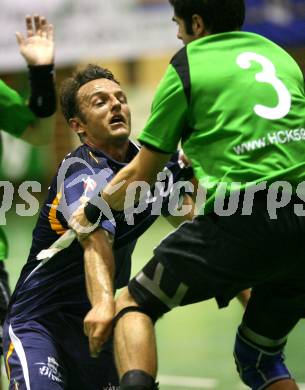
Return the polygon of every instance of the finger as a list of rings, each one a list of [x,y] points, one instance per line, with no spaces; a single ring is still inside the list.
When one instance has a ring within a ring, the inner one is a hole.
[[[93,334],[94,330],[91,324],[86,322],[86,318],[84,321],[84,332],[87,337],[88,337],[89,345],[90,356],[96,358],[100,352],[102,343],[101,344],[100,338],[93,337]]]
[[[41,33],[42,37],[47,38],[48,36],[47,22],[45,17],[43,16],[41,16],[40,19],[40,25]]]
[[[33,36],[34,34],[33,28],[32,17],[29,15],[28,14],[25,18],[26,25],[27,37],[29,38]]]
[[[20,47],[21,46],[24,44],[24,40],[25,40],[23,35],[19,32],[17,32],[15,33],[17,41]]]
[[[102,349],[102,343],[100,339],[98,338],[89,337],[89,345],[90,353],[91,357],[95,357],[94,358],[98,357],[98,356]]]
[[[34,14],[34,18],[35,34],[37,35],[41,35],[42,29],[41,31],[40,22],[40,16],[36,14],[35,16]]]
[[[89,346],[90,352],[92,357],[98,357],[98,356],[101,351],[104,344],[109,338],[111,336],[112,330],[112,326],[108,327],[102,331],[98,331],[96,328],[95,335],[98,334],[99,336],[92,337],[92,335],[89,335]]]
[[[49,40],[52,41],[54,40],[54,26],[52,24],[48,24],[47,27],[47,35]]]
[[[89,332],[89,328],[87,326],[85,321],[83,327],[84,334],[88,337]]]

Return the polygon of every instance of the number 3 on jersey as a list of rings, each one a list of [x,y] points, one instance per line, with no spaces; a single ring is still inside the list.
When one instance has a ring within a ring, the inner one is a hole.
[[[276,73],[275,67],[271,61],[265,57],[259,54],[252,52],[244,52],[237,57],[236,61],[239,66],[243,69],[249,69],[251,66],[251,62],[254,61],[258,63],[262,66],[262,71],[256,74],[256,80],[261,83],[267,83],[272,85],[276,92],[278,96],[278,105],[273,108],[258,104],[254,106],[254,111],[257,115],[266,119],[273,120],[279,119],[285,117],[290,110],[291,106],[291,96],[287,88],[283,82],[277,78]]]

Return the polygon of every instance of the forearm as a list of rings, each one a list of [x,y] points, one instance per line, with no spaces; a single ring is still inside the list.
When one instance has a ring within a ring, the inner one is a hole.
[[[36,119],[25,131],[22,135],[22,139],[34,145],[42,145],[49,142],[53,133],[55,126],[56,98],[56,93],[54,75],[54,64],[47,64],[43,65],[30,66],[29,71],[30,89],[31,89],[28,107],[36,117]]]
[[[107,233],[103,229],[98,229],[81,242],[84,249],[84,262],[86,283],[87,293],[92,307],[84,319],[84,332],[88,337],[91,356],[96,357],[100,351],[102,344],[110,337],[112,330],[112,323],[115,313],[115,307],[113,283],[114,271],[114,261],[111,244]]]
[[[102,194],[102,196],[112,209],[119,210],[123,210],[125,202],[126,193],[129,185],[137,181],[145,182],[150,186],[156,181],[157,175],[163,168],[169,157],[169,155],[154,152],[144,147],[143,147],[135,158],[126,166],[118,172],[118,173],[105,188]],[[137,197],[134,201],[138,201]]]
[[[124,168],[120,170],[117,174],[105,188],[102,194],[102,196],[112,209],[117,210],[123,210],[124,208],[126,193],[129,185],[135,181],[139,181],[139,177],[131,162]]]
[[[113,285],[113,279],[115,270],[114,259],[111,246],[108,240],[107,233],[103,231],[95,232],[90,235],[84,240],[82,242],[84,249],[84,260],[86,283],[88,297],[93,307],[100,302],[112,301],[114,296]]]

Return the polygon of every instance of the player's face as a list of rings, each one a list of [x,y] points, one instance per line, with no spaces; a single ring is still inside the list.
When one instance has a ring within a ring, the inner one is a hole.
[[[193,34],[191,35],[186,32],[186,28],[185,23],[183,19],[178,17],[179,16],[174,15],[172,19],[177,25],[178,27],[177,37],[180,41],[181,39],[185,45],[193,41],[195,38]]]
[[[102,147],[114,142],[127,140],[130,134],[131,121],[129,108],[125,94],[117,83],[107,79],[96,79],[84,84],[79,90],[77,96],[79,107],[84,119],[82,122],[82,130],[84,131],[85,141],[92,144],[97,147]]]

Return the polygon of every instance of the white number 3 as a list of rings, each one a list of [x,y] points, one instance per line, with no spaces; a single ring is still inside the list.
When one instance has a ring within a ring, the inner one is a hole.
[[[255,61],[262,65],[262,72],[256,74],[256,79],[258,82],[271,84],[277,93],[278,95],[278,105],[273,108],[258,104],[254,106],[254,111],[257,115],[270,120],[274,120],[282,118],[286,116],[290,110],[291,106],[291,96],[288,90],[282,81],[276,77],[276,71],[275,67],[271,61],[265,57],[259,54],[252,52],[244,52],[237,57],[236,61],[239,66],[243,69],[249,69],[251,66],[251,61]]]

